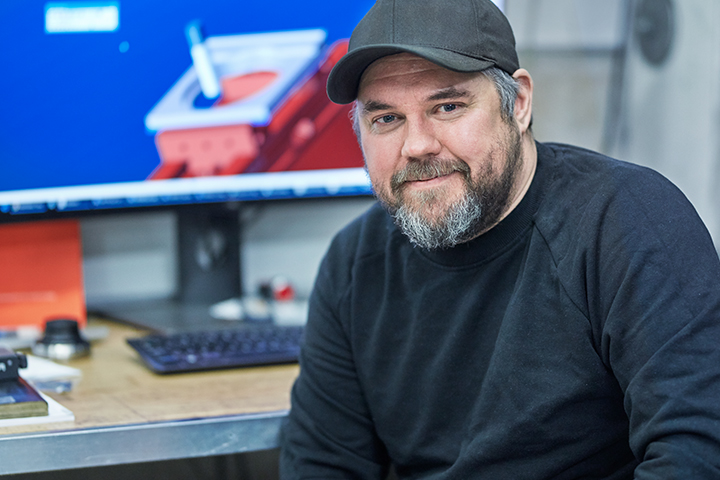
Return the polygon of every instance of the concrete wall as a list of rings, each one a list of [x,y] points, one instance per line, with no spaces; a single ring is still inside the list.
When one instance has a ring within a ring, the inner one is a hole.
[[[674,0],[675,23],[674,39],[667,60],[658,66],[645,60],[634,35],[628,48],[622,90],[622,98],[617,140],[610,151],[618,157],[651,167],[661,172],[679,186],[693,203],[708,227],[717,244],[720,239],[720,182],[718,133],[720,129],[720,29],[720,3],[716,0]]]
[[[623,18],[626,0],[507,0],[505,12],[514,30],[518,50],[555,51],[598,51],[616,48],[620,45],[623,35]]]

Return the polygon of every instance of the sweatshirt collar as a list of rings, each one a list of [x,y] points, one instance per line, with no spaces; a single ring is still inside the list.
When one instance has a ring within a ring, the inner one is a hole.
[[[539,207],[548,183],[551,177],[551,164],[554,160],[554,152],[546,145],[536,142],[537,152],[537,165],[535,175],[529,188],[522,200],[510,214],[497,225],[487,232],[472,240],[449,249],[427,250],[415,247],[416,251],[431,261],[448,267],[460,267],[469,266],[488,261],[512,246],[528,231],[533,224],[533,218]]]

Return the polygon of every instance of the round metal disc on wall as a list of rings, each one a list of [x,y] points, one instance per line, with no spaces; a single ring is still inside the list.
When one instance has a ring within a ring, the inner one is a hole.
[[[666,60],[671,50],[674,38],[674,8],[672,0],[639,0],[635,13],[634,26],[634,34],[643,56],[648,63],[657,66],[662,65]]]

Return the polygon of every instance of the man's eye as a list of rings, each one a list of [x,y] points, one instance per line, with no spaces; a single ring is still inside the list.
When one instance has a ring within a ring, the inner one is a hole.
[[[396,120],[396,116],[388,114],[389,115],[384,115],[376,119],[376,123],[385,124],[391,123]]]
[[[459,105],[455,104],[446,104],[440,106],[440,111],[447,113],[451,112],[457,109]]]

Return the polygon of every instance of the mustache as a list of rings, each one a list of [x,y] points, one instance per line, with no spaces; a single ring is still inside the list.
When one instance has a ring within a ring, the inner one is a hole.
[[[399,191],[406,182],[422,180],[428,180],[458,172],[462,174],[466,178],[470,178],[470,168],[466,163],[461,160],[455,159],[451,160],[435,158],[424,160],[415,160],[410,162],[401,170],[392,175],[390,185],[393,192]]]

